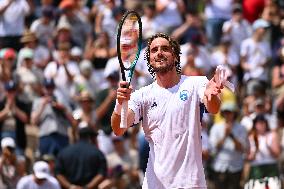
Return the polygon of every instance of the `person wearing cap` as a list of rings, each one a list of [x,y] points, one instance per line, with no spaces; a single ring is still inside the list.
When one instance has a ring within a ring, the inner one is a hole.
[[[29,122],[29,118],[31,107],[31,103],[26,100],[25,95],[21,90],[18,81],[15,79],[5,82],[4,85],[5,91],[4,95],[5,95],[3,99],[0,99],[0,128],[1,137],[9,136],[15,139],[17,146],[17,152],[20,154],[24,154],[27,142],[27,138],[26,134],[25,127]]]
[[[80,47],[76,46],[75,46],[71,48],[70,52],[71,60],[79,64],[82,60],[83,58],[83,51]]]
[[[61,188],[56,178],[51,175],[50,176],[50,172],[48,164],[44,161],[38,161],[34,163],[33,168],[33,174],[27,175],[21,178],[18,183],[16,189],[61,189]]]
[[[57,153],[69,144],[68,132],[68,128],[74,126],[75,122],[72,115],[70,106],[66,100],[66,98],[57,87],[53,79],[45,78],[43,82],[44,88],[43,92],[44,92],[43,96],[38,98],[34,100],[31,113],[31,125],[39,127],[39,150],[41,155],[46,154],[51,154],[55,156],[57,155]]]
[[[37,19],[33,21],[30,27],[30,31],[35,33],[36,36],[38,40],[39,44],[49,47],[53,37],[55,28],[55,24],[54,20],[55,14],[54,7],[45,5],[41,7],[41,9],[42,15]]]
[[[232,10],[232,18],[224,22],[222,29],[223,35],[228,35],[231,39],[232,47],[235,51],[239,53],[241,44],[242,41],[251,36],[252,32],[251,24],[245,19],[243,18],[243,14],[242,5],[237,3],[238,4],[234,4]]]
[[[46,65],[48,62],[50,58],[50,54],[49,50],[46,46],[38,44],[38,39],[35,33],[29,30],[26,30],[21,38],[21,43],[23,44],[23,48],[20,49],[18,57],[17,66],[17,67],[21,66],[22,60],[23,62],[23,57],[22,57],[25,52],[21,52],[24,51],[25,51],[26,48],[32,49],[34,51],[33,54],[33,60],[35,64],[34,65],[40,69],[42,70]]]
[[[17,56],[17,55],[16,51],[12,48],[6,48],[2,49],[2,58],[0,66],[1,66],[1,80],[5,82],[11,80],[12,78],[13,73],[12,73],[16,62]]]
[[[62,0],[59,5],[59,7],[62,11],[62,13],[58,21],[59,22],[67,22],[70,24],[71,28],[71,34],[74,41],[81,49],[85,48],[86,44],[90,43],[92,39],[91,30],[91,25],[88,19],[84,19],[83,17],[77,9],[77,4],[75,0]]]
[[[240,52],[241,58],[241,64],[240,64],[244,74],[243,79],[244,84],[249,88],[251,80],[256,80],[264,85],[266,85],[268,81],[268,64],[270,60],[271,56],[271,50],[269,42],[265,38],[266,32],[269,27],[270,26],[268,22],[262,19],[259,19],[254,22],[252,26],[253,32],[252,36],[244,40],[241,44]]]
[[[107,172],[107,165],[105,155],[98,149],[94,143],[97,134],[87,123],[83,123],[79,125],[79,140],[74,144],[72,144],[61,151],[59,153],[56,160],[55,174],[60,183],[62,188],[69,188],[67,189],[76,188],[100,188],[99,185],[105,180]]]
[[[71,47],[77,46],[79,45],[75,42],[71,33],[71,25],[68,21],[64,20],[62,20],[58,22],[55,29],[55,36],[50,46],[50,50],[58,49],[59,48],[59,44],[66,43],[70,43],[71,45]]]
[[[20,63],[19,67],[16,68],[15,74],[19,77],[19,81],[24,92],[27,96],[27,100],[33,101],[35,98],[40,96],[41,89],[41,85],[40,85],[43,79],[43,73],[34,64],[34,50],[30,48],[24,48],[22,49],[21,50],[21,55],[20,55],[22,60]]]
[[[211,129],[209,135],[209,141],[212,146],[211,156],[213,157],[211,165],[213,172],[213,182],[216,188],[222,188],[239,189],[244,163],[244,156],[248,149],[248,141],[247,132],[245,128],[237,121],[238,111],[236,103],[230,102],[224,102],[221,106],[221,114],[224,118],[224,121],[220,123],[214,124]]]
[[[1,174],[0,181],[0,188],[6,189],[10,189],[15,188],[20,178],[25,175],[27,170],[26,171],[25,157],[16,154],[16,148],[17,146],[14,139],[10,137],[5,137],[1,139],[1,150],[2,152],[0,158],[0,176]]]

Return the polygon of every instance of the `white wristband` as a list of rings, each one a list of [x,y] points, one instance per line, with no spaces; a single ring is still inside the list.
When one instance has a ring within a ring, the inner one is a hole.
[[[116,101],[116,106],[115,104],[114,112],[119,115],[121,115],[121,113],[122,105],[120,104]]]

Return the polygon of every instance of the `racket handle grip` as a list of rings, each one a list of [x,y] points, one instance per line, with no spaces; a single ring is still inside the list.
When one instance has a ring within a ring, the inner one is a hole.
[[[121,117],[120,128],[127,128],[127,120],[128,106],[128,101],[123,101],[122,106],[121,113]]]

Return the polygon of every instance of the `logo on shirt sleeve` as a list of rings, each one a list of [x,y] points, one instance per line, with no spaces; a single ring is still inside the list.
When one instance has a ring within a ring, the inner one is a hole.
[[[185,90],[184,90],[180,92],[180,96],[179,94],[181,100],[184,101],[188,100],[189,96],[189,91]]]

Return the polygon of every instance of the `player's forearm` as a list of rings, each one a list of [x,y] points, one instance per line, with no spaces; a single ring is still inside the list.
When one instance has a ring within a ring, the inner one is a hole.
[[[114,112],[113,113],[111,117],[111,123],[112,129],[115,135],[120,136],[122,136],[127,129],[125,128],[120,128],[120,126],[121,116],[118,114]]]

